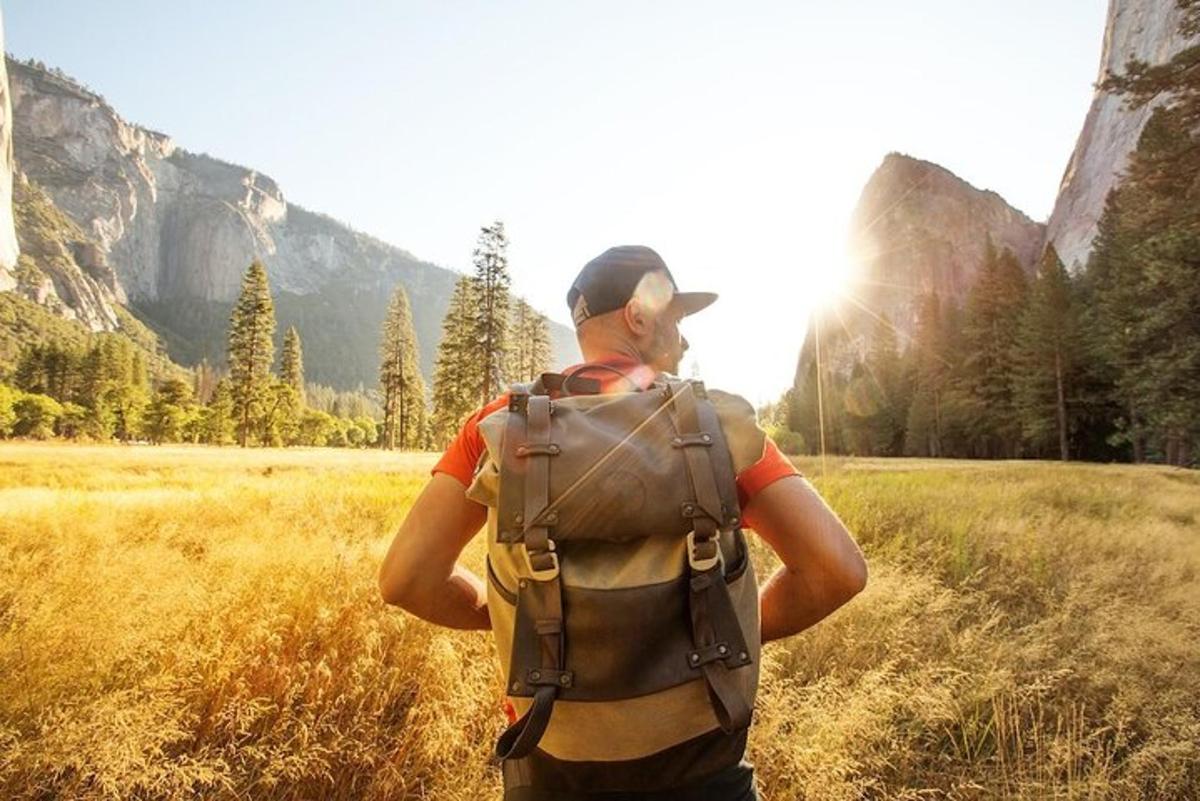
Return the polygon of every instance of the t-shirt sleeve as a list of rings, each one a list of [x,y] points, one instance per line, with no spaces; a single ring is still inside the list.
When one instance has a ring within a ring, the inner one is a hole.
[[[508,394],[499,397],[481,408],[467,418],[459,432],[432,469],[431,474],[442,472],[455,478],[466,487],[470,486],[480,459],[485,449],[484,439],[478,428],[479,422],[488,415],[508,405]]]
[[[774,441],[764,435],[763,455],[759,460],[740,472],[736,478],[739,503],[743,509],[754,496],[776,480],[799,473],[791,461],[784,456]]]
[[[730,451],[735,472],[739,504],[744,508],[756,494],[778,479],[792,475],[798,475],[798,471],[758,425],[754,408],[749,402],[740,396],[715,390],[709,390],[708,394],[716,412]]]

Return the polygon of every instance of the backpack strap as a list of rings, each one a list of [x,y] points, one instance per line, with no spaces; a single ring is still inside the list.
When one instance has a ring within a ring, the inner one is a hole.
[[[550,461],[559,451],[551,440],[551,401],[547,395],[529,395],[524,405],[525,437],[523,442],[510,444],[526,462],[523,521],[523,551],[531,578],[519,580],[512,654],[510,661],[509,689],[515,694],[532,695],[534,700],[529,710],[502,733],[496,744],[496,756],[501,759],[517,759],[528,755],[540,740],[548,724],[555,700],[561,688],[573,685],[573,672],[565,670],[563,607],[558,554],[550,535],[557,520],[556,512],[549,511]]]
[[[697,397],[707,400],[701,382],[673,381],[667,385],[671,395],[670,412],[677,434],[671,445],[683,450],[687,472],[696,502],[683,504],[682,514],[692,518],[693,530],[688,536],[687,548],[690,577],[689,607],[694,649],[686,654],[690,667],[702,672],[714,712],[723,731],[730,733],[750,726],[751,706],[740,684],[731,671],[752,661],[725,579],[719,541],[720,527],[725,523],[726,511],[722,506],[711,450],[716,434],[701,427]]]
[[[567,375],[546,372],[540,375],[531,387],[531,394],[540,395],[545,395],[551,392],[557,392],[566,395],[590,395],[601,394],[601,384],[598,380],[579,377],[575,374]]]

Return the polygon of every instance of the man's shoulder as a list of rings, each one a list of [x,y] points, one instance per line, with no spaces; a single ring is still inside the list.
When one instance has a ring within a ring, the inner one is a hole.
[[[760,460],[764,452],[765,432],[758,426],[756,411],[751,403],[741,395],[718,389],[707,389],[706,394],[715,411],[731,455],[735,472],[740,473]]]

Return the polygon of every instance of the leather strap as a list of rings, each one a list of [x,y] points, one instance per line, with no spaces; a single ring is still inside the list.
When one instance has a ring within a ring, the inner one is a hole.
[[[711,443],[712,435],[701,430],[694,387],[690,381],[676,381],[669,384],[672,396],[671,413],[678,434],[679,446],[684,452],[689,475],[693,485],[698,506],[719,526],[724,522],[724,513],[707,444]]]
[[[750,725],[751,707],[733,670],[752,662],[730,597],[720,564],[704,572],[693,572],[690,581],[689,603],[695,649],[688,654],[689,665],[702,671],[713,710],[723,731],[731,733]]]
[[[554,392],[569,395],[592,395],[599,394],[602,388],[601,382],[595,379],[576,377],[576,374],[566,375],[555,373],[542,373],[533,385],[531,394],[542,395]]]
[[[527,400],[525,443],[527,447],[524,516],[524,547],[532,578],[521,580],[518,591],[517,617],[509,679],[511,686],[535,687],[533,704],[527,712],[503,732],[496,744],[496,756],[501,759],[517,759],[527,756],[539,742],[549,722],[555,700],[561,688],[573,685],[573,674],[565,669],[564,618],[557,554],[550,533],[555,517],[546,513],[549,502],[550,460],[556,452],[551,450],[551,401],[547,395],[532,395]],[[534,639],[537,643],[538,665],[529,665],[520,655],[529,653]]]
[[[495,753],[496,757],[502,760],[523,758],[529,754],[541,739],[548,724],[557,690],[555,687],[547,686],[538,688],[534,696],[534,702],[528,711],[501,734],[496,744]]]
[[[685,505],[684,514],[691,517],[694,526],[693,543],[689,548],[690,591],[689,603],[694,649],[688,653],[689,664],[702,672],[714,712],[723,731],[730,733],[749,726],[752,709],[740,684],[731,671],[752,661],[724,576],[723,564],[718,560],[720,527],[725,517],[710,452],[713,433],[702,430],[697,409],[696,387],[692,382],[679,381],[668,384],[672,395],[671,414],[678,435],[673,445],[683,451],[688,475],[696,501],[695,506]],[[706,569],[698,569],[697,564],[711,564]]]

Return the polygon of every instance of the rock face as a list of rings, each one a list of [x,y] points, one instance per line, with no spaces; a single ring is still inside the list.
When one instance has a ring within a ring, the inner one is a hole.
[[[884,314],[902,332],[909,333],[915,321],[911,301],[915,295],[935,291],[942,297],[962,302],[982,262],[989,239],[996,248],[1009,248],[1030,271],[1040,254],[1045,228],[1011,206],[995,192],[975,188],[939,165],[894,153],[887,156],[865,185],[851,220],[851,250],[863,276],[853,294],[878,314]]]
[[[12,211],[12,184],[14,172],[14,164],[12,134],[12,110],[5,65],[0,63],[0,291],[8,290],[16,287],[16,281],[11,269],[16,265],[19,253],[14,226]],[[0,45],[3,41],[3,22],[0,18]]]
[[[441,322],[458,274],[414,258],[410,253],[287,202],[276,182],[257,171],[182,150],[167,136],[125,122],[102,98],[64,76],[9,59],[16,163],[93,241],[117,276],[117,296],[164,336],[173,357],[188,365],[201,358],[222,362],[228,312],[247,266],[256,257],[265,263],[276,298],[280,337],[288,325],[296,324],[303,336],[309,379],[343,388],[376,383],[378,335],[389,295],[397,284],[404,284],[413,309],[424,373],[431,376]],[[571,333],[552,323],[556,359],[566,363],[577,353]]]
[[[92,332],[117,330],[122,325],[117,311],[119,283],[102,250],[56,207],[45,193],[20,173],[13,183],[12,211],[21,252],[15,270],[15,291],[64,318],[77,321]]]
[[[1126,110],[1123,98],[1097,90],[1061,183],[1056,203],[1047,225],[1047,241],[1053,244],[1066,266],[1074,272],[1086,263],[1107,195],[1125,166],[1154,107],[1166,99],[1161,99],[1137,110]],[[1110,0],[1097,86],[1111,74],[1122,72],[1130,58],[1154,64],[1163,63],[1195,40],[1187,40],[1179,34],[1181,11],[1172,0]]]
[[[1011,250],[1028,272],[1032,272],[1044,240],[1044,227],[1006,203],[997,193],[976,188],[939,165],[894,153],[887,155],[863,189],[853,215],[851,229],[851,253],[859,271],[837,308],[820,314],[811,322],[797,368],[796,385],[801,388],[815,355],[814,325],[820,325],[824,363],[832,370],[847,373],[866,352],[870,336],[882,319],[896,331],[899,348],[904,349],[915,330],[918,296],[935,291],[942,299],[961,304],[983,263],[989,239],[994,246]]]

